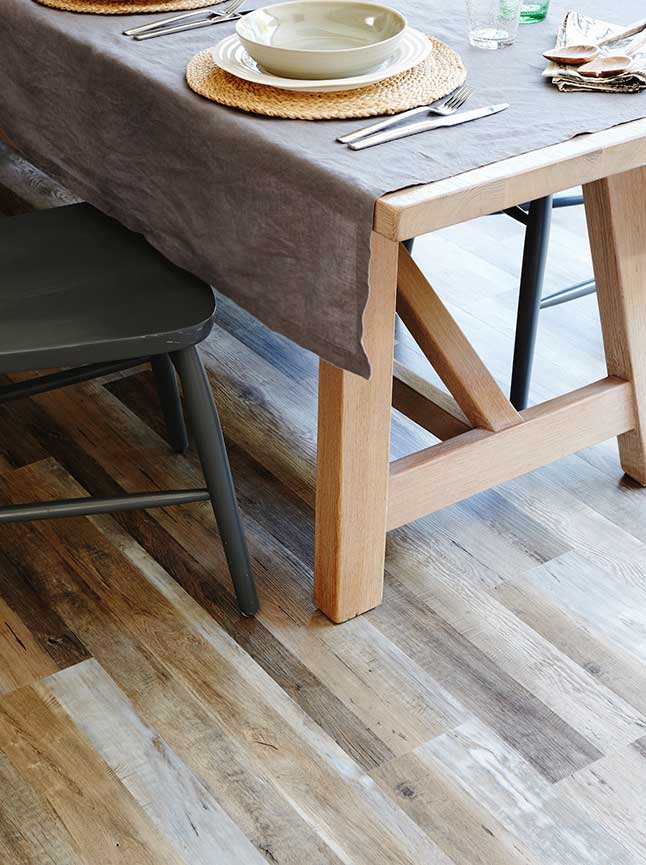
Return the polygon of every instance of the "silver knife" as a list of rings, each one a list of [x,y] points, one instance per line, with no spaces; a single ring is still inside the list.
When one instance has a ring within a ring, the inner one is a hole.
[[[210,14],[205,19],[195,22],[183,24],[171,27],[162,27],[142,33],[136,35],[132,37],[134,41],[143,41],[172,34],[199,29],[226,22],[236,21],[241,18],[243,13],[234,13],[229,15],[218,15]]]
[[[454,114],[449,116],[410,124],[373,135],[348,145],[351,150],[360,150],[387,142],[439,128],[458,125],[501,112],[510,107],[508,103],[496,105]]]

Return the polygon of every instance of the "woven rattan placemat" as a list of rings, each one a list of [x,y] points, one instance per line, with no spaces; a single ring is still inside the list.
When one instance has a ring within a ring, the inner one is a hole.
[[[41,5],[65,11],[80,13],[98,14],[105,15],[167,12],[197,9],[215,5],[224,0],[132,0],[132,2],[117,2],[98,0],[37,0]]]
[[[246,81],[233,76],[216,65],[210,50],[199,52],[188,64],[186,76],[189,87],[197,93],[215,102],[249,112],[276,117],[313,120],[324,119],[358,118],[397,113],[442,98],[464,82],[466,71],[459,55],[443,42],[430,37],[433,44],[433,50],[427,60],[412,69],[378,83],[356,90],[331,93],[308,93],[283,90]]]

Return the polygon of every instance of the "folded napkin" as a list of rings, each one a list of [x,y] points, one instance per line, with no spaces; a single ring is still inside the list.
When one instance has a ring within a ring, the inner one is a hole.
[[[641,51],[635,54],[631,71],[612,78],[599,79],[582,77],[574,67],[550,63],[543,75],[552,79],[554,84],[562,91],[575,91],[579,90],[613,92],[637,92],[646,88],[646,44]],[[625,26],[615,25],[571,11],[566,14],[558,33],[556,47],[561,47],[565,45],[594,44],[612,35],[624,31]],[[603,55],[615,55],[622,54],[634,36],[603,47],[601,50]]]

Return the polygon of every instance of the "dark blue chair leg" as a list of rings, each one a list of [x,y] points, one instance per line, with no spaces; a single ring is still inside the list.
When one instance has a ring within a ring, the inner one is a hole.
[[[177,380],[176,372],[169,355],[159,355],[151,358],[151,364],[155,379],[163,413],[168,436],[171,447],[178,453],[184,453],[189,446]]]
[[[257,611],[259,606],[255,583],[250,566],[246,542],[241,522],[225,443],[215,403],[205,370],[195,346],[177,352],[172,355],[181,379],[188,422],[194,435],[214,513],[219,529],[240,610],[244,615],[253,616]]]
[[[518,411],[527,408],[540,309],[552,220],[552,195],[531,202],[529,208],[522,268],[517,319],[510,400]]]
[[[595,292],[594,280],[586,281],[543,299],[542,295],[551,229],[553,208],[579,206],[584,202],[581,195],[546,197],[517,207],[506,209],[506,213],[524,224],[526,230],[517,319],[510,399],[516,410],[523,410],[528,404],[540,309],[566,302]],[[414,240],[403,241],[410,254],[413,250]]]

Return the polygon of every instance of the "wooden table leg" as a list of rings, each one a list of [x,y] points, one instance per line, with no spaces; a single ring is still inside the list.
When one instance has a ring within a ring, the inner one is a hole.
[[[322,361],[320,366],[314,599],[318,607],[333,621],[342,622],[377,606],[382,600],[389,470],[389,454],[398,244],[374,233],[371,244],[370,297],[364,318],[364,344],[372,366],[372,377],[367,380]]]
[[[609,374],[632,382],[635,406],[636,428],[618,437],[621,461],[624,472],[646,487],[646,168],[640,168],[589,184],[584,189],[587,216],[592,249],[606,355]]]

